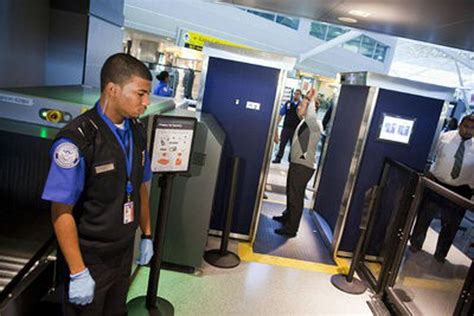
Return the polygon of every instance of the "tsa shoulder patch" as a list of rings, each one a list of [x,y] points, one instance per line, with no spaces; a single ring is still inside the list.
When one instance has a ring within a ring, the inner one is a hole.
[[[57,146],[54,153],[54,160],[57,165],[62,168],[66,169],[70,169],[78,165],[80,159],[78,147],[74,144],[69,142],[65,142]]]

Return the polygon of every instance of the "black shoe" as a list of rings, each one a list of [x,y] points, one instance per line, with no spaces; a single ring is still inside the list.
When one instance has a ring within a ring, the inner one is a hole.
[[[284,216],[273,216],[272,219],[283,224],[284,222],[285,224],[286,218]]]
[[[265,192],[263,195],[263,199],[268,199],[268,196]]]
[[[409,248],[409,249],[412,253],[416,253],[420,251],[421,249],[421,247],[416,246],[412,244],[410,244],[408,248]]]
[[[281,162],[281,160],[279,159],[275,159],[271,162],[275,164],[280,164]]]
[[[296,232],[292,232],[288,230],[285,228],[279,228],[274,230],[275,233],[286,237],[291,238],[296,236]]]
[[[434,258],[437,262],[442,264],[445,263],[446,260],[445,257],[438,255],[435,252],[434,257]]]

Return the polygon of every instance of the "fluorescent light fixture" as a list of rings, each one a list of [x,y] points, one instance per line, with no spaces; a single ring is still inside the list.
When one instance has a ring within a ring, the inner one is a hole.
[[[359,10],[350,10],[348,13],[351,15],[359,17],[367,18],[368,17],[372,14],[370,13],[365,11]]]
[[[357,23],[358,21],[357,19],[349,17],[338,17],[337,19],[342,22],[349,23]]]

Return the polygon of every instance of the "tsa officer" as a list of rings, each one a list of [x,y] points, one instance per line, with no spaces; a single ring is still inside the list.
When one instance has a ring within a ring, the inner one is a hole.
[[[156,77],[159,82],[158,83],[153,92],[154,95],[162,96],[166,97],[170,97],[173,95],[173,91],[174,90],[169,87],[169,83],[170,77],[168,72],[166,71],[161,71]]]
[[[130,55],[120,53],[108,57],[101,70],[101,96],[95,107],[76,118],[59,132],[51,149],[52,161],[42,198],[51,201],[52,221],[59,246],[58,263],[64,268],[62,280],[64,284],[63,306],[65,315],[127,315],[126,300],[131,269],[135,231],[140,226],[142,234],[138,264],[148,264],[153,254],[148,193],[145,183],[152,178],[143,128],[137,118],[148,106],[152,77],[145,65]]]
[[[285,151],[286,144],[289,142],[291,147],[293,136],[297,127],[301,120],[301,118],[298,113],[298,108],[300,104],[302,93],[300,89],[296,89],[294,93],[292,101],[287,101],[280,109],[277,125],[278,125],[283,117],[285,117],[282,130],[280,140],[278,134],[278,130],[275,131],[274,140],[276,144],[280,141],[278,153],[277,152],[275,159],[271,162],[276,163],[280,163]]]

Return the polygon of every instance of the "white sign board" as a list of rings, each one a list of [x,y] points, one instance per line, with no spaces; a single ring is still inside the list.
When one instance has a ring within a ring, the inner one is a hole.
[[[190,159],[192,151],[193,138],[197,119],[186,117],[160,116],[156,116],[154,120],[154,126],[151,161],[151,168],[152,172],[158,172],[162,173],[167,172],[171,173],[182,172],[188,172],[190,165]]]
[[[416,119],[414,118],[406,118],[394,115],[384,113],[379,131],[378,140],[390,141],[405,144],[409,144],[412,135],[413,129]]]

